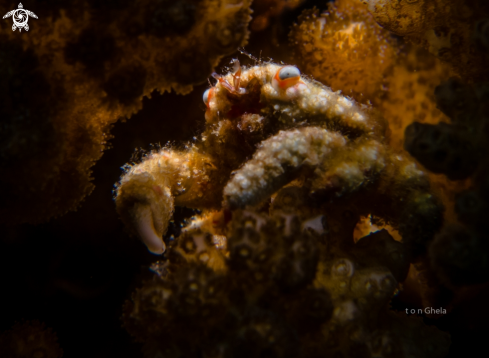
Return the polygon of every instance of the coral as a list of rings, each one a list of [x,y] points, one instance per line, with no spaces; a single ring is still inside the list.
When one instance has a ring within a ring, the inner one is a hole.
[[[489,259],[488,254],[489,248],[486,240],[482,233],[468,227],[458,224],[445,226],[429,249],[432,263],[441,279],[449,285],[459,286],[477,284],[489,281]]]
[[[250,25],[250,30],[254,32],[258,32],[262,31],[268,27],[272,22],[273,24],[273,19],[281,15],[285,11],[294,9],[301,5],[305,0],[261,0],[253,2],[253,19]]]
[[[478,152],[471,142],[471,138],[465,133],[455,126],[451,126],[445,123],[441,123],[437,125],[425,124],[415,122],[406,127],[405,140],[405,149],[419,161],[426,168],[435,173],[442,173],[446,174],[448,178],[454,180],[468,178],[475,170],[478,163]]]
[[[0,31],[1,62],[0,73],[4,79],[0,89],[2,97],[1,113],[3,125],[0,137],[0,165],[2,169],[1,194],[4,199],[0,208],[1,221],[5,223],[40,222],[74,209],[93,189],[90,167],[100,158],[110,136],[109,129],[119,118],[129,117],[140,109],[143,96],[150,96],[152,90],[188,93],[193,85],[204,82],[222,57],[233,52],[247,41],[250,16],[249,1],[221,0],[160,1],[77,2],[77,12],[68,9],[66,4],[42,1],[39,8],[35,2],[29,5],[42,21],[31,26],[28,36],[21,36],[7,27]]]
[[[76,207],[84,197],[92,191],[90,167],[101,155],[109,136],[108,131],[110,125],[120,114],[120,110],[110,110],[104,107],[102,100],[89,94],[86,85],[76,86],[67,86],[62,77],[47,73],[33,49],[24,50],[18,42],[4,39],[0,44],[1,50],[0,71],[4,80],[0,88],[2,127],[0,138],[1,196],[0,215],[2,223],[37,222],[65,213],[68,209]]]
[[[436,173],[445,173],[451,180],[467,178],[473,174],[478,167],[484,153],[484,144],[487,139],[484,129],[485,123],[483,119],[487,114],[487,108],[485,101],[487,97],[485,86],[474,86],[466,84],[457,78],[451,78],[436,87],[435,94],[439,108],[450,117],[451,123],[440,123],[436,125],[414,122],[407,127],[405,133],[405,149],[430,170]]]
[[[364,2],[378,23],[386,29],[400,36],[427,49],[433,54],[451,65],[452,69],[459,75],[469,80],[488,80],[489,73],[485,64],[487,60],[487,18],[489,14],[489,4],[483,0],[472,0],[468,1],[460,0],[448,2],[441,0],[430,1],[424,0],[364,0]]]
[[[464,83],[458,77],[451,77],[436,87],[434,92],[438,108],[449,117],[452,122],[472,126],[477,124],[475,121],[479,111],[480,105],[476,91],[470,86]]]
[[[393,44],[394,40],[390,37],[389,33],[378,26],[366,10],[355,0],[338,0],[329,4],[328,11],[322,14],[316,9],[304,11],[290,33],[290,42],[295,51],[295,58],[304,71],[310,74],[316,79],[329,86],[335,91],[339,90],[361,102],[375,101],[379,96],[385,96],[387,78],[386,74],[392,67],[399,49]]]
[[[414,121],[433,124],[450,121],[437,107],[433,93],[434,89],[445,77],[449,68],[422,51],[401,44],[392,37],[389,32],[377,25],[372,17],[362,5],[360,0],[339,0],[330,4],[328,12],[321,14],[316,10],[303,12],[290,34],[290,43],[295,51],[295,58],[304,69],[319,81],[363,103],[371,103],[385,118],[389,124],[390,134],[390,146],[397,150],[402,150],[405,127]]]
[[[9,330],[0,335],[0,350],[2,353],[2,357],[17,358],[61,358],[63,353],[58,344],[56,335],[50,328],[46,328],[44,324],[37,321],[29,321],[31,322],[17,323]]]
[[[467,188],[468,180],[460,185],[431,175],[439,183],[445,183],[445,200],[453,213],[447,214],[447,222],[430,247],[431,263],[441,280],[448,286],[468,285],[488,281],[486,249],[484,238],[483,221],[477,213],[488,205],[484,193],[486,173],[487,132],[486,128],[487,108],[487,68],[483,63],[487,62],[486,40],[487,4],[477,1],[464,2],[454,1],[449,5],[441,2],[407,1],[394,2],[373,0],[365,2],[379,24],[409,41],[427,48],[430,52],[451,65],[451,70],[463,78],[452,77],[447,80],[448,71],[442,71],[439,81],[444,81],[433,90],[437,106],[446,116],[438,124],[430,119],[422,123],[427,113],[433,115],[432,104],[422,106],[425,113],[423,118],[414,118],[414,122],[403,128],[397,128],[397,133],[405,131],[404,148],[429,171],[446,175],[449,180],[457,180],[471,178],[474,185],[472,189],[456,196],[455,193]],[[385,101],[379,106],[393,106],[397,109],[399,101]],[[401,93],[403,88],[392,87],[391,93]],[[432,87],[435,78],[433,70],[430,75]],[[430,98],[432,94],[426,93],[423,97]],[[414,96],[405,96],[417,100]],[[395,74],[393,78],[401,77]]]
[[[448,72],[448,67],[426,52],[409,46],[405,46],[392,72],[385,75],[388,77],[386,87],[389,92],[372,101],[389,123],[390,135],[389,145],[396,150],[402,150],[404,142],[404,133],[407,126],[415,121],[428,124],[436,124],[440,122],[449,123],[449,118],[438,107],[434,92],[441,81],[445,79]]]
[[[357,199],[365,215],[374,214],[397,227],[415,257],[422,256],[428,243],[440,225],[442,206],[430,192],[428,180],[415,164],[390,151],[384,142],[384,123],[376,114],[320,84],[301,77],[296,67],[263,63],[244,69],[235,66],[235,72],[223,77],[215,75],[219,83],[204,93],[204,100],[207,105],[205,130],[200,139],[182,151],[166,148],[148,153],[141,163],[127,166],[126,171],[117,186],[115,199],[118,212],[129,230],[138,235],[153,253],[162,253],[165,249],[162,238],[174,205],[205,209],[215,209],[221,206],[230,210],[261,203],[280,188],[294,180],[299,181],[311,195],[333,201]],[[367,197],[384,197],[385,205],[370,206]]]
[[[371,356],[377,355],[403,357],[414,355],[421,357],[442,357],[446,355],[449,342],[448,335],[424,324],[420,319],[393,312],[388,307],[390,300],[396,291],[397,283],[405,278],[409,264],[405,245],[397,242],[386,232],[382,231],[360,239],[357,244],[349,243],[352,249],[348,254],[340,248],[346,243],[334,239],[335,233],[327,229],[334,224],[335,219],[328,216],[315,216],[304,200],[305,191],[299,187],[288,187],[279,191],[274,200],[270,215],[248,210],[234,210],[232,219],[225,229],[227,249],[218,248],[211,243],[212,232],[206,232],[204,221],[195,222],[169,249],[166,274],[144,283],[126,304],[123,320],[125,328],[143,344],[146,357],[173,356],[272,357],[313,357],[339,355],[346,357]],[[211,268],[209,257],[218,257],[223,264],[216,269]],[[290,213],[302,208],[299,215]]]
[[[472,185],[470,189],[460,193],[455,198],[455,212],[458,222],[447,223],[436,237],[429,249],[432,264],[441,280],[452,287],[482,283],[489,280],[488,258],[487,254],[488,250],[485,238],[485,219],[480,215],[488,207],[487,182],[487,122],[488,114],[486,85],[470,85],[458,78],[450,78],[436,88],[435,93],[439,108],[450,117],[451,123],[440,123],[436,125],[421,124],[416,122],[406,128],[405,148],[430,171],[442,173],[452,180],[470,177]]]
[[[449,66],[443,63],[426,51],[393,38],[388,31],[377,25],[360,0],[338,0],[330,4],[327,12],[319,14],[317,10],[304,12],[290,33],[290,43],[295,53],[294,57],[302,67],[314,75],[315,79],[364,103],[370,103],[385,119],[388,124],[388,142],[391,149],[404,154],[405,130],[412,122],[419,122],[424,129],[439,123],[450,123],[449,115],[437,99],[440,95],[438,86],[450,72]],[[446,206],[445,219],[453,223],[455,219],[454,208],[455,194],[468,187],[467,182],[448,180],[445,176],[427,173],[437,194]],[[423,166],[431,158],[421,155],[416,157]],[[446,106],[455,103],[450,98],[446,98]],[[473,164],[464,164],[469,172],[473,169]],[[431,160],[436,167],[442,165]],[[436,170],[439,174],[443,169]]]

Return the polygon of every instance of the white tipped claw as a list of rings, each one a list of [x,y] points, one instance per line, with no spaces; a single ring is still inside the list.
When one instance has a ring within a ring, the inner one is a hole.
[[[150,252],[157,255],[161,255],[165,252],[166,248],[161,236],[157,232],[154,226],[153,218],[151,208],[147,205],[137,204],[137,207],[135,207],[135,226],[137,233],[139,237],[147,247]]]

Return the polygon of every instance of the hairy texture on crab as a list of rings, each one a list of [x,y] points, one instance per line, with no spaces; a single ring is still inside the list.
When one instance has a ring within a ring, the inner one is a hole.
[[[225,213],[251,205],[263,204],[270,196],[291,182],[300,183],[306,196],[320,200],[339,203],[355,199],[363,207],[361,215],[375,214],[398,229],[412,257],[418,258],[424,255],[427,245],[440,225],[442,206],[430,192],[428,179],[413,162],[391,152],[385,143],[385,122],[377,113],[330,89],[301,75],[297,67],[263,63],[242,69],[236,59],[233,63],[234,71],[225,76],[213,75],[219,82],[204,94],[206,127],[200,139],[186,153],[167,148],[149,155],[122,177],[116,199],[119,213],[131,212],[131,206],[121,205],[126,201],[124,187],[131,187],[140,175],[151,178],[145,185],[135,184],[135,192],[129,196],[136,196],[139,187],[149,203],[154,199],[152,186],[166,187],[175,204],[206,210],[220,208],[221,202],[224,210],[221,218],[209,212],[199,221],[200,229],[206,228],[215,235],[223,235],[228,220]],[[173,207],[169,203],[166,208],[153,209],[153,223],[166,220]],[[344,235],[337,235],[336,240],[352,243],[354,222],[351,231],[343,230]],[[133,232],[142,230],[130,220],[124,221]],[[146,218],[145,227],[152,223]]]
[[[159,204],[148,213],[148,206],[137,205],[136,215],[133,208],[137,203],[150,202],[156,197],[155,188],[170,193],[167,199],[170,204],[175,197],[175,205],[199,208],[212,208],[218,206],[216,200],[226,184],[232,171],[245,163],[248,156],[252,155],[257,145],[270,134],[281,129],[285,130],[281,136],[287,137],[287,149],[277,154],[274,164],[266,168],[260,182],[267,181],[273,182],[278,175],[277,170],[284,170],[285,180],[284,184],[296,175],[297,168],[303,164],[325,171],[320,164],[329,150],[347,144],[342,132],[347,136],[354,138],[381,138],[384,128],[381,120],[356,104],[323,86],[300,77],[298,70],[290,68],[278,78],[279,84],[274,79],[282,67],[271,63],[253,67],[242,72],[239,82],[230,74],[219,79],[218,85],[206,94],[207,109],[206,114],[207,126],[200,142],[186,152],[165,149],[146,156],[140,164],[129,167],[122,179],[116,193],[116,205],[121,216],[132,232],[144,233],[148,243],[154,242],[154,235],[164,235],[167,225],[157,223],[166,222],[173,209],[173,203],[164,208]],[[356,141],[359,153],[364,153],[360,170],[370,171],[374,165],[368,161],[382,159],[378,148],[361,148],[360,141]],[[244,200],[258,203],[282,185],[268,182],[264,192],[257,191],[252,187]],[[313,127],[289,131],[299,121],[309,121],[326,128]],[[302,147],[298,147],[297,157],[287,159],[287,150],[294,151],[295,141],[301,138]],[[349,168],[338,166],[335,175],[348,181]],[[269,157],[269,145],[265,141],[257,156]],[[362,180],[361,174],[356,173],[357,168],[353,170],[358,185]],[[280,136],[270,140],[275,147],[282,140]],[[222,112],[228,117],[219,120]],[[135,199],[139,190],[142,197]],[[228,84],[232,81],[238,88]],[[357,160],[350,155],[350,161]]]
[[[20,36],[9,27],[0,28],[0,75],[4,80],[0,85],[0,115],[5,126],[0,135],[0,172],[5,173],[0,180],[0,196],[4,199],[0,204],[0,222],[11,224],[26,222],[38,223],[74,210],[93,189],[91,168],[106,148],[111,125],[121,118],[127,118],[142,108],[142,99],[156,90],[163,92],[173,90],[178,93],[188,93],[194,85],[204,82],[222,57],[231,53],[246,43],[248,35],[247,25],[250,20],[250,1],[219,0],[184,0],[180,1],[158,0],[134,1],[99,1],[77,2],[77,11],[70,10],[68,5],[59,2],[33,1],[31,10],[50,23],[46,26],[31,25],[29,36]]]
[[[185,152],[176,152],[165,149],[147,154],[142,163],[126,167],[126,173],[121,180],[116,189],[116,204],[119,215],[131,232],[141,239],[152,253],[160,254],[166,250],[161,237],[166,233],[168,225],[173,213],[174,205],[194,207],[212,205],[210,197],[203,197],[202,190],[212,190],[211,178],[209,174],[209,160],[192,148]]]
[[[309,127],[282,132],[263,142],[253,158],[235,173],[224,189],[225,206],[234,207],[255,204],[261,199],[270,195],[285,184],[292,180],[299,170],[308,171],[312,170],[317,178],[312,181],[312,189],[324,189],[328,188],[338,190],[338,195],[356,190],[366,180],[367,172],[372,176],[377,174],[384,166],[381,143],[373,141],[354,145],[347,147],[347,139],[338,133],[315,127]]]
[[[325,160],[328,155],[334,155],[334,150],[345,146],[346,141],[340,134],[332,133],[322,129],[312,127],[280,132],[275,136],[263,142],[253,158],[235,173],[224,189],[225,205],[230,207],[243,206],[249,204],[257,204],[257,200],[272,194],[279,188],[291,180],[291,174],[305,165],[317,166]]]
[[[273,81],[277,73],[283,66],[271,63],[267,63],[258,66],[254,66],[241,73],[240,81],[242,88],[249,89],[250,95],[244,95],[237,98],[229,96],[228,92],[219,82],[214,88],[214,93],[206,113],[206,120],[208,124],[213,125],[218,123],[223,114],[231,119],[240,116],[249,109],[269,117],[269,127],[274,130],[295,127],[300,123],[315,124],[336,131],[346,131],[351,137],[363,135],[382,137],[385,130],[385,124],[379,116],[367,108],[319,83],[308,79],[302,76],[299,82],[286,88],[275,87]],[[258,84],[259,93],[256,99],[259,103],[247,102]],[[228,83],[233,81],[233,73],[223,77]]]

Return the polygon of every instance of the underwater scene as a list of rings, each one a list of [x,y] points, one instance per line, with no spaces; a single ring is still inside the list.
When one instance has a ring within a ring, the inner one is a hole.
[[[447,358],[480,356],[487,348],[489,310],[489,216],[489,0],[29,0],[23,3],[0,0],[0,165],[0,358]]]

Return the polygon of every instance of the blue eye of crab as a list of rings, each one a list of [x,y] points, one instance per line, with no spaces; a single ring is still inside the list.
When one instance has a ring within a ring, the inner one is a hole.
[[[284,66],[279,72],[278,76],[280,80],[285,80],[290,78],[299,77],[301,74],[298,68],[294,66]]]

